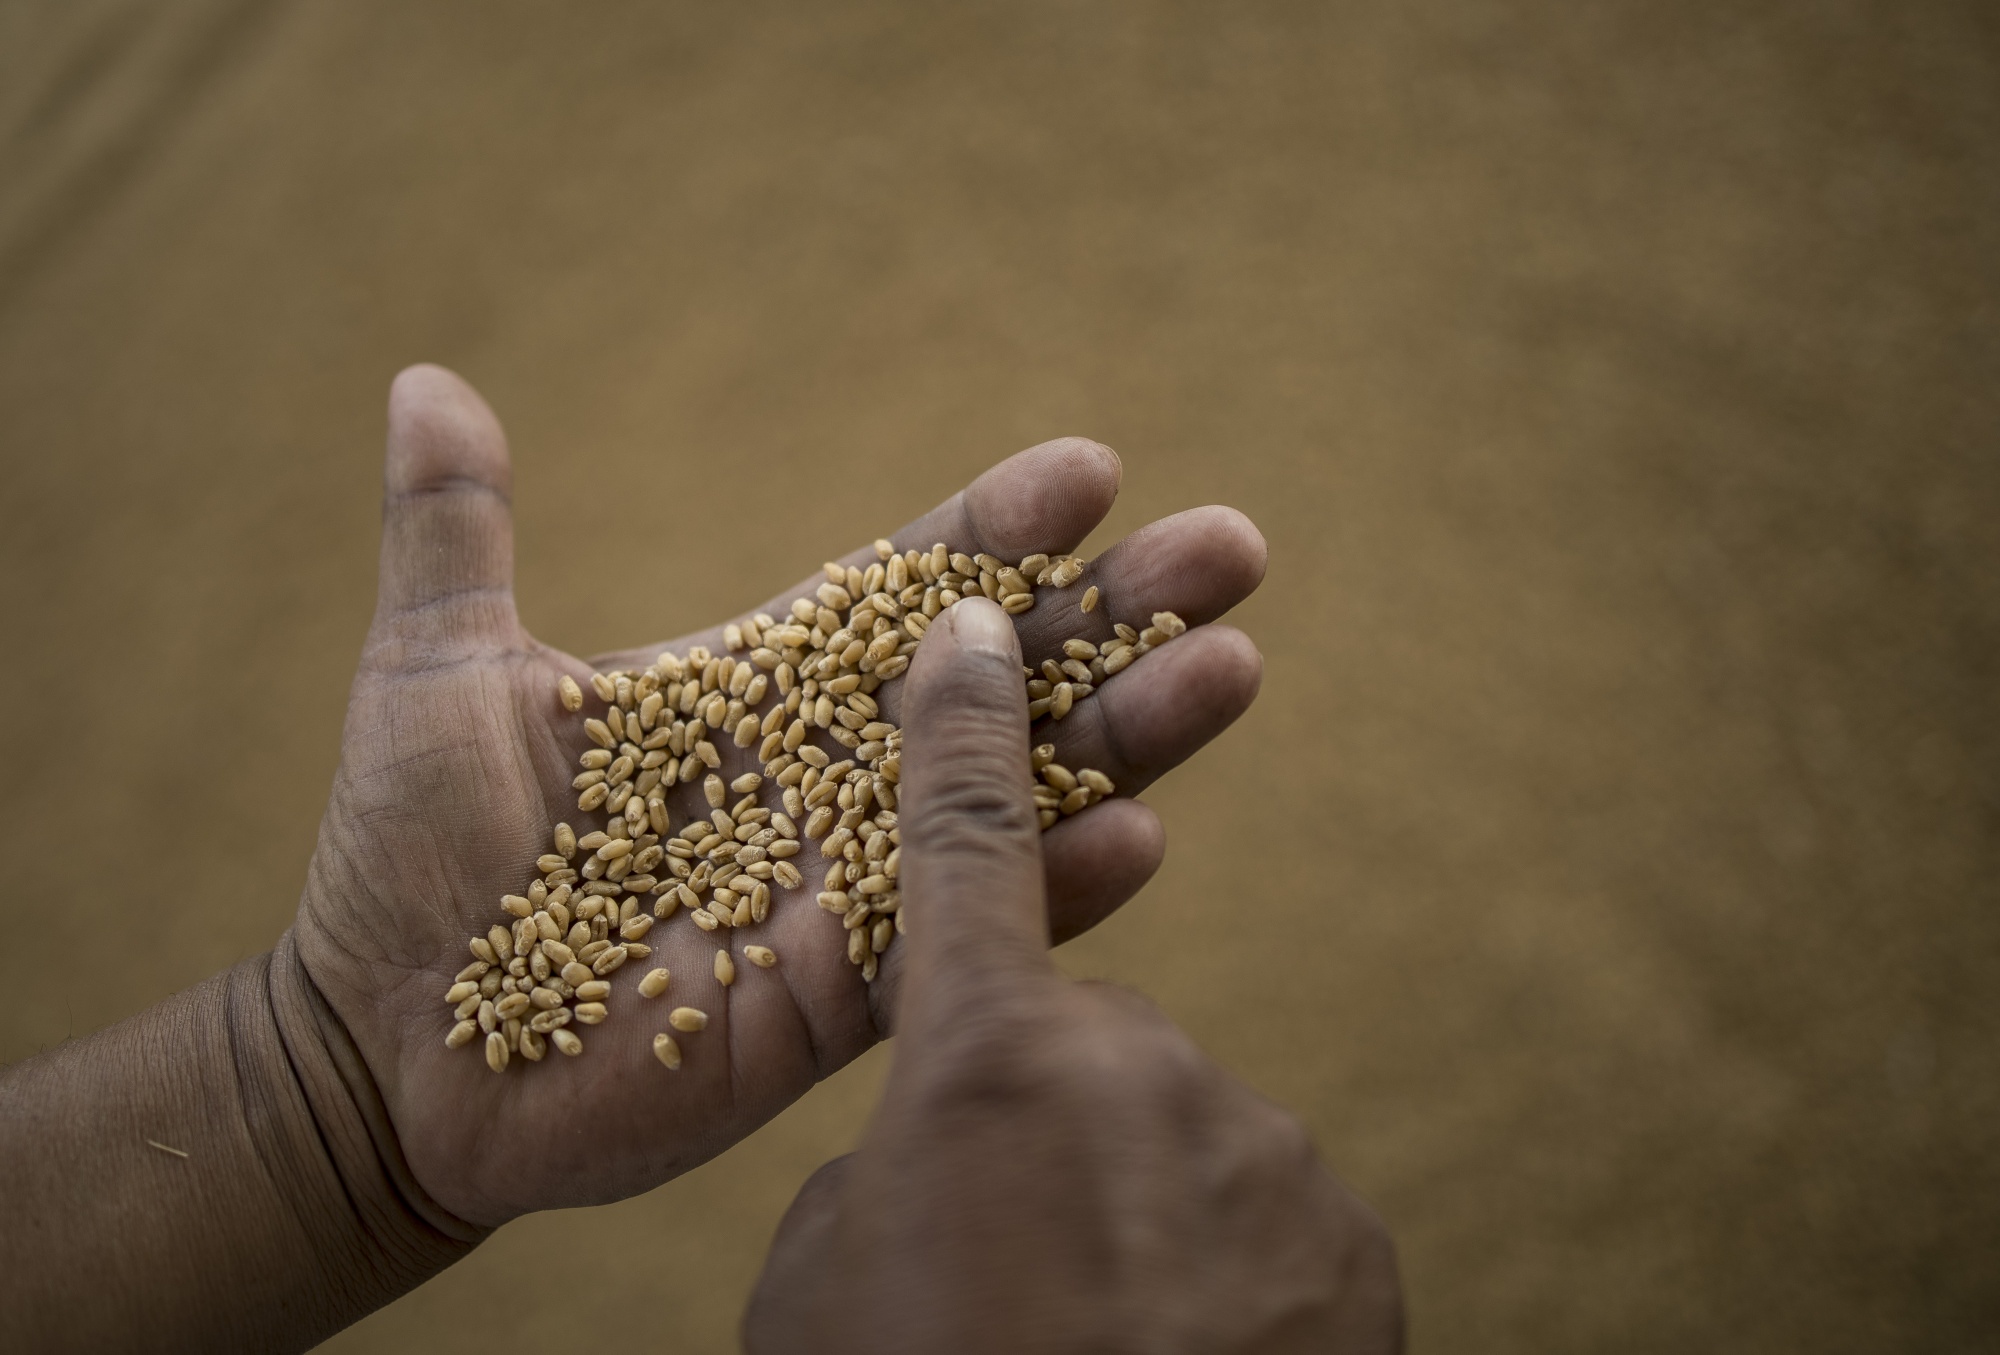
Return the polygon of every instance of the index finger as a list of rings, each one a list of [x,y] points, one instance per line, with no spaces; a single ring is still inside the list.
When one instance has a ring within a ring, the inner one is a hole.
[[[967,598],[942,613],[926,633],[906,678],[900,878],[911,929],[903,1028],[933,1029],[964,1003],[981,1001],[1023,977],[1051,972],[1039,824],[1031,797],[1027,706],[1015,630],[1005,611],[983,598]]]

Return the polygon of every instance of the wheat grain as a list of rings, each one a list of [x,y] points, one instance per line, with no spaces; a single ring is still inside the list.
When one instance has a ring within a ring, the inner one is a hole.
[[[472,959],[446,990],[455,1020],[446,1042],[453,1048],[486,1031],[489,1062],[516,1053],[538,1062],[544,1037],[568,1056],[583,1048],[569,1025],[602,1022],[615,969],[651,953],[640,937],[680,910],[703,932],[763,926],[774,908],[774,890],[804,887],[794,858],[804,842],[817,842],[830,866],[818,904],[842,917],[850,959],[872,983],[879,957],[904,929],[898,882],[901,729],[883,716],[879,689],[904,673],[932,618],[964,596],[983,594],[1017,615],[1032,607],[1037,586],[1069,587],[1087,570],[1080,556],[1032,554],[1011,565],[989,554],[954,552],[944,543],[899,554],[883,539],[865,569],[828,562],[821,581],[777,618],[762,613],[724,626],[721,652],[661,653],[650,667],[590,675],[604,712],[582,722],[587,742],[572,786],[582,813],[606,813],[605,827],[582,834],[559,822],[525,892],[504,895],[501,909],[515,921],[471,940]],[[1026,673],[1031,716],[1061,718],[1139,655],[1186,631],[1179,617],[1163,610],[1142,633],[1119,623],[1115,641],[1066,640],[1059,656]],[[1056,763],[1053,743],[1032,751],[1037,819],[1045,827],[1114,792],[1110,779],[1089,768],[1073,774]],[[670,831],[669,791],[700,778],[710,816]],[[761,769],[726,775],[715,734],[755,755]],[[580,711],[584,694],[573,678],[558,676],[558,694],[566,710]],[[668,971],[653,968],[637,984],[648,999],[665,993]],[[719,982],[730,985],[738,972],[730,950],[719,949],[713,966]],[[676,1008],[669,1022],[684,1033],[706,1023],[693,1008]],[[770,947],[746,945],[743,957],[760,968],[777,963]],[[1095,611],[1102,595],[1094,584],[1083,595],[1081,611]],[[767,782],[781,805],[759,804]]]

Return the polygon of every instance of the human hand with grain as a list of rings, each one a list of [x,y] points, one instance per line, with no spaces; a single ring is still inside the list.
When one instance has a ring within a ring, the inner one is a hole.
[[[646,1190],[722,1151],[885,1035],[899,1006],[903,947],[887,950],[872,984],[848,960],[840,921],[814,907],[813,886],[784,891],[754,933],[707,934],[676,914],[646,936],[651,955],[605,995],[585,1053],[495,1077],[471,1050],[446,1047],[452,1012],[439,1005],[505,896],[521,890],[556,821],[578,821],[575,759],[585,716],[556,701],[558,679],[650,664],[662,649],[722,648],[723,626],[586,663],[534,641],[514,611],[509,459],[497,420],[470,387],[440,368],[411,368],[391,391],[378,604],[349,701],[340,763],[294,925],[275,948],[118,1026],[0,1073],[0,1191],[14,1223],[0,1232],[1,1320],[40,1349],[293,1349],[306,1347],[448,1266],[499,1224],[530,1211],[615,1200]],[[1104,771],[1121,793],[1046,833],[1048,930],[1057,940],[1086,929],[1130,897],[1158,865],[1160,825],[1132,796],[1235,720],[1256,693],[1260,659],[1244,635],[1212,622],[1258,584],[1264,543],[1240,513],[1207,507],[1143,527],[1090,565],[1105,604],[1084,614],[1081,588],[1061,590],[1018,619],[1029,656],[1061,660],[1060,642],[1174,610],[1194,628],[1135,662],[1046,733],[1063,765]],[[1109,449],[1071,439],[1010,458],[894,537],[898,550],[941,542],[1010,559],[1072,550],[1108,511],[1121,471]],[[619,549],[659,550],[659,534],[613,532],[604,581],[645,617],[647,568],[629,572]],[[745,550],[789,554],[780,511],[746,528]],[[677,825],[706,815],[701,785],[677,784],[667,807]],[[700,1024],[671,1073],[654,1058],[657,1035]],[[725,780],[756,769],[751,752],[719,739]],[[884,719],[898,719],[898,682],[879,690]]]
[[[1383,1227],[1318,1161],[1300,1124],[1209,1062],[1154,1006],[1122,988],[1065,980],[1049,960],[1044,844],[1028,802],[1027,720],[1015,633],[997,606],[968,598],[941,618],[914,659],[906,693],[904,889],[912,923],[893,1070],[860,1149],[817,1172],[783,1221],[745,1320],[752,1355],[950,1352],[1393,1352],[1401,1346],[1400,1287]]]
[[[533,641],[514,612],[506,444],[497,423],[475,393],[447,372],[422,368],[403,374],[392,394],[380,601],[351,699],[342,760],[294,935],[300,964],[362,1054],[415,1184],[450,1217],[490,1226],[530,1210],[611,1201],[643,1191],[724,1150],[882,1037],[896,1001],[901,964],[892,949],[876,983],[858,982],[839,922],[814,907],[821,853],[794,858],[809,874],[804,887],[780,892],[754,934],[703,932],[675,913],[644,937],[651,953],[637,968],[669,971],[667,996],[647,1000],[629,983],[611,983],[605,1022],[583,1031],[588,1052],[493,1077],[471,1051],[446,1048],[441,997],[467,955],[466,937],[486,934],[501,896],[520,891],[556,820],[579,821],[572,779],[585,716],[554,699],[560,674],[590,690],[591,672],[643,668],[662,651],[725,650],[723,623],[759,610],[741,600],[709,630],[582,662]],[[1150,525],[1105,552],[1090,568],[1110,605],[1081,613],[1082,588],[1055,590],[1017,620],[1027,652],[1041,659],[1072,635],[1110,636],[1113,622],[1173,609],[1194,627],[1134,664],[1047,732],[1065,766],[1102,769],[1122,793],[1047,833],[1050,927],[1058,939],[1083,930],[1116,908],[1152,874],[1163,852],[1159,821],[1132,796],[1235,720],[1256,693],[1261,659],[1241,632],[1208,623],[1256,587],[1264,566],[1262,538],[1232,509],[1198,509]],[[1072,550],[1109,510],[1122,472],[1110,450],[1074,439],[1021,452],[892,537],[897,548],[935,543],[1010,558]],[[700,1038],[681,1038],[682,1066],[669,1077],[651,1059],[670,1008],[706,1013]],[[772,969],[740,964],[727,987],[716,977],[715,953],[749,938],[781,957]],[[667,792],[671,823],[698,822],[712,812],[697,783]],[[723,782],[757,769],[756,751],[716,737]],[[884,719],[899,720],[900,680],[878,689]],[[588,1153],[549,1151],[588,1124]],[[750,537],[758,550],[789,554],[782,532]],[[780,616],[810,581],[764,605]],[[876,561],[865,545],[847,563]]]

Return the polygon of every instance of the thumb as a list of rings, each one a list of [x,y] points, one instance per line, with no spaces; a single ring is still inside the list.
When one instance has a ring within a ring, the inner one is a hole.
[[[389,667],[408,667],[513,643],[519,634],[512,592],[511,471],[504,433],[491,409],[465,381],[441,367],[419,364],[397,375],[390,392],[377,610],[369,645]]]
[[[780,1221],[744,1315],[742,1348],[751,1353],[782,1350],[793,1344],[798,1333],[814,1331],[822,1317],[818,1309],[825,1294],[829,1259],[836,1244],[841,1193],[855,1161],[852,1153],[825,1163],[809,1177]]]
[[[907,907],[913,906],[904,1009],[897,1024],[905,1031],[924,1031],[950,1020],[956,1009],[990,999],[995,987],[1018,983],[1023,976],[1051,972],[1039,827],[1031,797],[1026,696],[1012,619],[985,598],[969,598],[954,605],[927,631],[907,677],[903,698],[905,748],[902,778],[909,808],[902,818],[901,881]]]

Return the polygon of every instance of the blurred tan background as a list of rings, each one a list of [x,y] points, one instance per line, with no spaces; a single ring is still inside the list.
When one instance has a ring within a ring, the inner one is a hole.
[[[0,1059],[91,1031],[274,941],[291,914],[336,754],[345,688],[372,599],[383,395],[399,365],[430,358],[466,372],[508,422],[517,460],[520,597],[530,627],[578,653],[657,638],[714,619],[693,594],[741,607],[921,509],[1019,445],[1075,431],[1123,452],[1126,494],[1093,549],[1155,515],[1210,500],[1244,508],[1271,539],[1269,583],[1238,616],[1269,660],[1262,702],[1226,739],[1153,793],[1172,841],[1158,882],[1065,961],[1149,991],[1217,1057],[1297,1112],[1400,1236],[1419,1351],[1994,1350],[2000,1315],[2000,840],[1995,834],[2000,541],[2000,17],[1985,3],[1464,0],[1013,4],[15,0],[0,9],[0,495],[5,517],[4,829],[13,961]],[[589,1261],[589,1297],[520,1301],[531,1249],[518,1229],[327,1347],[342,1352],[562,1344],[723,1352],[779,1211],[813,1165],[850,1144],[887,1062],[880,1050],[722,1159],[647,1197],[557,1221]],[[571,545],[592,513],[636,485],[686,507],[659,527],[654,633],[629,635]],[[724,463],[800,494],[795,561],[771,577],[735,578],[704,470]],[[1218,842],[1262,833],[1270,925],[1210,921],[1247,887]]]

